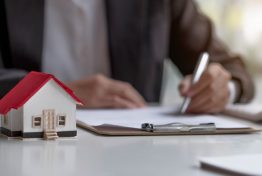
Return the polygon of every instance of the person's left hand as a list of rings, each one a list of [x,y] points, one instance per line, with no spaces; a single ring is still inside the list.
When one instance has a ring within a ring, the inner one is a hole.
[[[196,84],[192,85],[191,84],[192,75],[186,76],[181,82],[179,86],[179,91],[182,96],[187,96],[191,97],[191,102],[187,110],[187,113],[216,113],[220,112],[224,109],[226,104],[228,103],[230,94],[228,85],[231,78],[231,74],[226,70],[218,63],[211,63],[207,68],[203,74],[200,79]]]

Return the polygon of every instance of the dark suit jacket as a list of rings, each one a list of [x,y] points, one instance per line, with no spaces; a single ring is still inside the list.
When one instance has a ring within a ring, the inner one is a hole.
[[[225,46],[216,37],[210,21],[207,17],[200,13],[193,1],[189,0],[105,0],[108,25],[109,43],[112,77],[116,79],[129,82],[145,97],[147,101],[159,101],[163,67],[163,62],[165,58],[170,58],[176,65],[184,75],[192,73],[197,59],[201,52],[206,51],[210,53],[212,62],[219,62],[232,74],[234,79],[239,83],[241,90],[241,96],[238,101],[243,102],[249,101],[253,96],[253,84],[239,56],[230,54]],[[0,82],[1,96],[9,90],[24,76],[27,71],[34,70],[41,70],[41,61],[43,44],[44,10],[44,0],[1,0],[1,39],[1,55],[3,63],[0,63]]]

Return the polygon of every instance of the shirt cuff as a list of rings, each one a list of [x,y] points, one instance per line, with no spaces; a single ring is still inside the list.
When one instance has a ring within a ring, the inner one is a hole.
[[[229,96],[229,100],[228,104],[232,104],[236,102],[238,99],[240,93],[238,85],[235,81],[231,80],[233,81],[231,81],[228,83],[228,87],[230,95]]]

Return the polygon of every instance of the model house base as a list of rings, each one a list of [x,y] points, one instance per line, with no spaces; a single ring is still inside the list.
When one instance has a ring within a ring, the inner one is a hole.
[[[21,131],[11,131],[8,129],[1,127],[1,130],[0,128],[1,133],[9,137],[14,137],[31,138],[44,138],[44,132],[32,132],[24,133]],[[77,136],[77,131],[64,131],[62,132],[55,132],[57,133],[57,137],[73,137]]]

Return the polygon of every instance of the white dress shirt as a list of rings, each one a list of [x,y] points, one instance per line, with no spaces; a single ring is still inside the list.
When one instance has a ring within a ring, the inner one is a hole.
[[[43,55],[42,70],[55,75],[60,79],[64,81],[68,81],[80,79],[95,74],[100,73],[110,77],[110,65],[108,55],[107,31],[105,13],[105,5],[103,0],[45,0],[45,17],[44,40]]]

